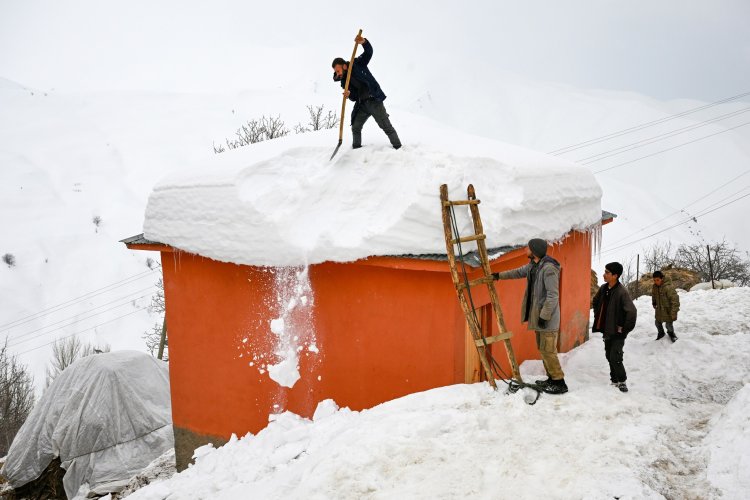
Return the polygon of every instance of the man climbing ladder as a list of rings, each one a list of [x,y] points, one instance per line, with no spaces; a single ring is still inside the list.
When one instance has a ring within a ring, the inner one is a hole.
[[[341,82],[341,87],[345,89],[345,96],[355,103],[351,117],[351,123],[353,139],[352,147],[356,149],[362,146],[361,132],[366,121],[372,116],[378,125],[386,134],[392,146],[397,150],[402,146],[397,133],[391,123],[383,102],[387,98],[377,81],[369,70],[368,64],[373,54],[372,46],[368,40],[359,35],[355,39],[355,43],[363,46],[364,53],[355,59],[352,64],[340,57],[334,59],[332,65],[334,71],[333,80]],[[347,72],[351,72],[348,91],[345,86]]]

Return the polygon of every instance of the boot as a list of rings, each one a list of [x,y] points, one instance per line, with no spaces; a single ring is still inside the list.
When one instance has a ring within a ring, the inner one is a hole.
[[[663,332],[658,332],[657,336],[655,340],[659,340],[663,338],[665,335],[665,333]]]
[[[619,382],[616,386],[620,391],[624,393],[628,392],[628,388],[626,384],[626,382]]]
[[[547,386],[548,385],[554,381],[548,376],[548,378],[544,380],[535,380],[535,384],[538,386],[542,387],[542,388]]]
[[[670,333],[669,336],[670,339],[673,343],[678,339],[674,333]]]
[[[563,378],[559,380],[551,380],[549,384],[543,387],[543,392],[550,394],[563,394],[568,392],[568,388]]]

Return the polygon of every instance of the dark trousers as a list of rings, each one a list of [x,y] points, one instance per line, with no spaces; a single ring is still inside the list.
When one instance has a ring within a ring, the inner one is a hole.
[[[673,322],[669,321],[670,322],[666,322],[666,330],[670,337],[675,335],[674,332]],[[664,329],[663,325],[661,321],[656,320],[655,323],[659,335],[664,335]]]
[[[620,335],[614,336],[609,336],[605,335],[604,338],[605,354],[610,367],[610,380],[615,383],[624,382],[627,380],[627,375],[623,363],[623,352],[625,337]]]
[[[356,148],[361,147],[361,131],[366,121],[372,116],[378,125],[387,135],[391,144],[396,148],[402,147],[398,136],[389,119],[389,116],[382,101],[372,98],[358,104],[357,110],[353,118],[352,123],[353,147]]]

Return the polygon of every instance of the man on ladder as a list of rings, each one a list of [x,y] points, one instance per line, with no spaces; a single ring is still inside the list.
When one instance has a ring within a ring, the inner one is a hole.
[[[516,269],[492,274],[495,280],[527,278],[527,285],[522,305],[521,317],[523,322],[527,322],[529,330],[536,330],[536,340],[548,378],[544,380],[537,380],[536,384],[542,387],[544,392],[552,394],[565,394],[568,390],[557,354],[557,344],[560,322],[559,292],[560,266],[559,262],[547,255],[547,241],[536,238],[529,241],[526,250],[530,263]]]

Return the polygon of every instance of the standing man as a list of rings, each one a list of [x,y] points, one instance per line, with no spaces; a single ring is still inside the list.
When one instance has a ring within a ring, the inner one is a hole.
[[[679,297],[673,286],[664,282],[664,274],[660,271],[655,271],[653,275],[652,300],[652,304],[655,310],[655,323],[658,332],[656,340],[659,340],[664,337],[665,333],[662,323],[666,321],[666,326],[667,332],[671,341],[675,342],[677,338],[674,332],[673,322],[677,320],[677,316],[680,306],[680,302]]]
[[[560,265],[558,261],[547,255],[547,241],[536,238],[529,241],[526,253],[530,263],[516,269],[492,274],[495,280],[526,278],[527,285],[522,304],[521,316],[523,322],[527,322],[527,328],[535,331],[537,344],[548,378],[535,381],[546,393],[561,394],[569,392],[557,354],[557,343],[560,321],[559,294]]]
[[[397,150],[402,146],[396,131],[393,127],[383,103],[386,97],[380,86],[368,68],[368,64],[373,54],[373,49],[369,41],[361,36],[356,36],[355,43],[363,45],[364,53],[355,59],[350,80],[350,86],[346,95],[350,100],[355,102],[351,117],[351,123],[353,139],[352,148],[361,148],[361,133],[363,126],[370,116],[374,118],[379,127],[384,131],[393,147]],[[349,69],[349,63],[342,58],[338,57],[333,60],[332,66],[334,70],[333,80],[341,82],[341,88],[345,87],[346,76]]]
[[[623,362],[623,350],[625,340],[628,334],[636,325],[637,311],[626,288],[618,281],[623,271],[623,266],[617,262],[613,262],[606,265],[603,277],[605,282],[600,288],[593,299],[594,319],[593,332],[602,332],[604,342],[606,359],[609,363],[611,383],[622,392],[629,392],[626,383],[627,377]]]

